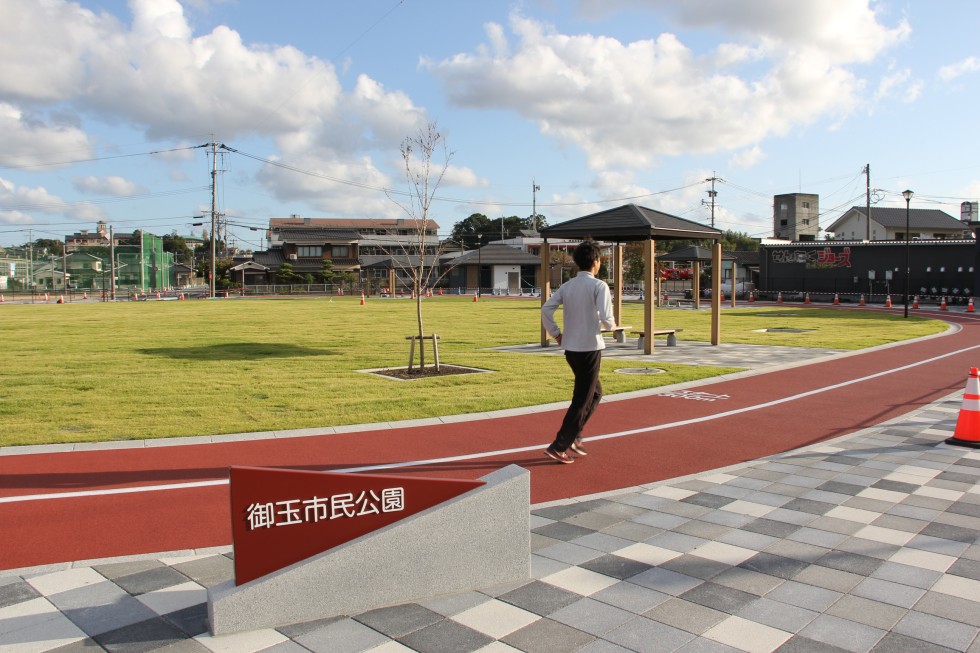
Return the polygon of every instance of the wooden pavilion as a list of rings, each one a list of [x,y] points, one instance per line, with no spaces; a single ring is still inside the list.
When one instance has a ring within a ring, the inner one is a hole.
[[[617,324],[621,324],[622,304],[624,242],[639,242],[643,243],[644,269],[644,322],[642,330],[648,336],[644,338],[644,354],[652,354],[653,344],[655,292],[655,240],[713,240],[712,249],[711,343],[716,346],[720,340],[721,243],[722,231],[658,211],[633,204],[627,204],[548,227],[540,230],[544,241],[541,248],[542,284],[541,303],[545,302],[551,294],[550,280],[546,272],[550,267],[550,249],[548,239],[590,239],[613,244],[613,310]],[[541,347],[548,347],[549,335],[541,327]]]

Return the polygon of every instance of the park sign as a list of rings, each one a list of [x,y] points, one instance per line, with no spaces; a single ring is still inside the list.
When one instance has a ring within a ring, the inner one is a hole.
[[[376,475],[233,466],[230,472],[230,489],[235,575],[235,585],[240,585],[382,528],[486,484],[481,480],[423,478],[391,475]]]

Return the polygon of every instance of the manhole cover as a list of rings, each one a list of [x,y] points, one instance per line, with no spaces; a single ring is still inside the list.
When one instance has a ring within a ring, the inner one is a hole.
[[[665,373],[665,370],[659,368],[639,367],[631,367],[629,368],[622,368],[615,370],[617,373],[637,375],[642,374],[656,374]]]

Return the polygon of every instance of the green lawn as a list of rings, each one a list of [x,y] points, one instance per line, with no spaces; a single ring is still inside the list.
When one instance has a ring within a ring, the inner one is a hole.
[[[439,334],[442,363],[490,369],[496,372],[399,382],[358,372],[362,369],[405,366],[409,355],[406,337],[415,331],[414,301],[371,299],[362,307],[357,297],[307,299],[0,305],[0,446],[66,442],[157,438],[289,429],[385,421],[482,411],[567,400],[571,379],[563,358],[489,351],[491,347],[539,341],[539,302],[531,300],[432,298],[425,302],[426,332]],[[782,307],[723,311],[722,342],[760,343],[854,349],[938,332],[945,328],[941,322],[871,313]],[[614,375],[612,370],[646,363],[604,362],[602,381],[608,394],[711,377],[733,369],[660,364],[666,375]],[[683,328],[684,340],[707,340],[711,329],[707,311],[658,310],[657,326]],[[626,305],[623,322],[638,328],[643,324],[640,306]],[[807,334],[757,333],[758,328],[810,329]]]

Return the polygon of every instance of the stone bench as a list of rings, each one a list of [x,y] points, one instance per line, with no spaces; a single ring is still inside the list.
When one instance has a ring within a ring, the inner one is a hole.
[[[676,333],[683,331],[683,329],[654,329],[652,336],[667,335],[667,347],[673,347],[677,345]],[[633,331],[632,333],[638,336],[638,340],[637,349],[644,349],[644,345],[645,331]]]

